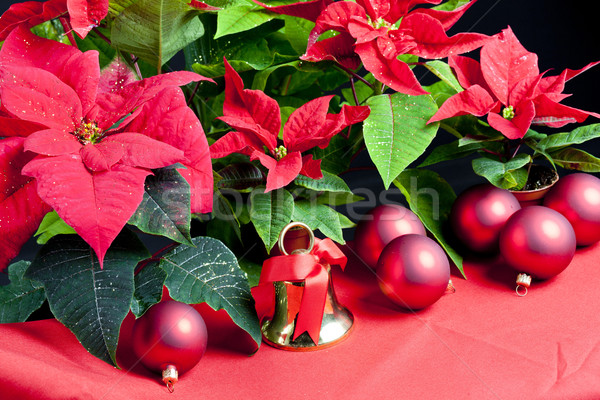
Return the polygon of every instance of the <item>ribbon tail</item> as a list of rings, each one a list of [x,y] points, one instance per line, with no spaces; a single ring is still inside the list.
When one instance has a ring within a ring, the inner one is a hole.
[[[318,345],[327,294],[329,279],[329,275],[326,269],[322,265],[318,264],[320,268],[317,268],[306,278],[304,290],[296,323],[292,340],[294,340],[301,334],[306,331],[315,345]]]

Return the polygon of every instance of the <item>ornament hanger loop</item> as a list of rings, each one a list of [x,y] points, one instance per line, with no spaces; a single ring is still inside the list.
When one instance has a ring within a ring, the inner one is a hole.
[[[312,230],[311,230],[309,226],[301,222],[292,222],[285,226],[280,234],[278,241],[278,247],[282,255],[289,255],[289,253],[285,250],[284,241],[286,233],[292,228],[298,227],[303,229],[307,231],[309,235],[309,241],[310,239],[309,248],[301,252],[310,253],[314,246],[314,234]]]
[[[173,393],[174,391],[174,386],[173,382],[170,381],[166,383],[166,385],[170,393]]]
[[[516,288],[516,294],[521,297],[522,297],[526,296],[528,292],[528,288],[525,286],[521,285],[517,285]],[[525,290],[523,291],[519,290],[522,289],[521,288]]]
[[[516,284],[517,282],[516,292],[518,296],[523,297],[526,295],[531,284],[532,278],[531,276],[525,273],[519,273],[517,277]],[[524,291],[519,290],[523,287]]]

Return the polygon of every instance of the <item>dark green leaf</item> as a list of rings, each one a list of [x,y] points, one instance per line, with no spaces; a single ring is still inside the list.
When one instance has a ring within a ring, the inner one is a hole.
[[[462,263],[462,257],[453,249],[444,235],[444,227],[448,220],[452,206],[456,198],[454,191],[448,183],[436,173],[432,171],[424,169],[410,169],[402,172],[394,182],[406,198],[412,211],[415,212],[429,232],[431,232],[436,239],[459,270],[463,276],[465,276]]]
[[[321,166],[322,170],[327,171],[333,174],[339,174],[345,171],[349,168],[352,157],[361,150],[363,143],[362,136],[362,132],[359,126],[350,126],[350,136],[346,137],[341,134],[336,134],[325,149],[315,147],[308,152],[312,154],[314,159],[321,159]]]
[[[537,145],[538,148],[547,152],[557,150],[571,145],[584,143],[586,141],[600,137],[600,124],[593,124],[590,125],[579,127],[570,132],[559,133],[550,135],[540,141]]]
[[[131,312],[138,318],[144,314],[151,306],[161,301],[163,293],[163,286],[166,278],[166,274],[164,270],[160,268],[158,262],[151,262],[146,265],[143,268],[134,278],[135,289],[133,298],[131,304]]]
[[[291,220],[294,210],[294,200],[291,194],[287,190],[283,189],[274,190],[268,193],[264,193],[261,187],[251,193],[250,202],[250,218],[258,234],[265,245],[267,252],[271,250],[276,243],[282,230]]]
[[[522,153],[507,162],[502,162],[495,159],[484,157],[472,160],[473,171],[477,174],[485,178],[495,186],[505,189],[520,189],[525,185],[527,177],[526,169],[516,172],[532,161],[531,157],[527,154]],[[523,170],[526,173],[523,175]]]
[[[238,73],[250,70],[262,70],[273,64],[274,56],[269,48],[268,42],[265,38],[267,35],[280,29],[283,21],[277,20],[271,21],[257,28],[252,30],[218,39],[213,39],[216,31],[216,16],[204,13],[200,18],[206,30],[205,35],[185,48],[186,65],[191,66],[194,71],[208,77],[219,77],[225,75],[223,60],[224,56]]]
[[[248,281],[250,287],[254,287],[258,286],[261,273],[262,269],[262,265],[256,263],[251,261],[246,258],[240,258],[238,261],[241,269],[246,273]]]
[[[129,311],[134,290],[134,269],[138,262],[150,256],[148,251],[135,235],[126,229],[115,240],[105,256],[102,269],[94,252],[80,237],[73,235],[63,235],[54,237],[41,249],[24,276],[42,282],[45,289],[51,311],[58,320],[71,330],[86,349],[95,356],[116,366],[115,356],[121,323]]]
[[[437,146],[431,152],[423,162],[418,166],[419,168],[435,164],[441,162],[460,158],[468,156],[478,151],[483,147],[482,142],[468,144],[463,146],[459,146],[459,141],[455,141],[450,143]]]
[[[568,148],[564,148],[550,154],[556,165],[558,165],[566,169],[576,170],[589,173],[596,173],[600,172],[600,159],[580,149]]]
[[[194,247],[181,245],[169,252],[162,258],[160,265],[167,274],[166,285],[172,298],[185,303],[194,304],[205,302],[215,310],[224,309],[229,315],[233,322],[249,333],[259,347],[261,342],[261,333],[258,319],[246,275],[240,268],[234,254],[218,240],[208,237],[198,237],[193,239]]]
[[[226,188],[238,190],[241,190],[250,188],[265,184],[265,178],[259,168],[255,165],[249,162],[237,163],[230,164],[218,171],[220,178],[217,184],[218,188]]]
[[[37,241],[38,244],[44,244],[48,242],[51,238],[57,235],[64,234],[76,234],[75,230],[63,221],[58,215],[56,211],[52,211],[47,214],[44,217],[34,236],[38,236]]]
[[[338,213],[328,206],[321,204],[316,204],[303,200],[295,202],[292,219],[297,222],[302,222],[309,226],[312,230],[320,230],[324,235],[341,244],[345,244],[345,243]]]
[[[21,261],[8,266],[8,277],[10,281],[9,285],[0,286],[0,323],[24,322],[35,311],[41,306],[46,298],[43,286],[38,282],[25,278],[24,275],[30,263],[25,261]]]
[[[380,173],[385,189],[411,163],[423,153],[436,135],[439,124],[435,123],[427,125],[427,121],[437,112],[437,106],[430,96],[411,96],[400,93],[396,93],[392,95],[381,95],[369,98],[367,102],[371,109],[369,117],[364,121],[363,128],[364,139],[371,158]]]
[[[122,11],[115,19],[113,24],[111,38],[112,44],[120,50],[132,53],[159,68],[173,57],[176,53],[187,45],[203,35],[204,31],[203,25],[197,17],[198,11],[191,9],[184,1],[160,0],[139,0]]]
[[[142,231],[146,233],[164,236],[180,243],[191,243],[190,230],[191,217],[190,208],[191,204],[190,197],[190,186],[176,169],[164,168],[156,171],[146,179],[143,200],[128,222],[137,227]]]
[[[326,171],[323,171],[323,177],[320,179],[314,179],[307,177],[303,175],[299,175],[294,182],[296,185],[300,186],[317,191],[338,192],[352,193],[351,191],[343,179],[337,176]]]

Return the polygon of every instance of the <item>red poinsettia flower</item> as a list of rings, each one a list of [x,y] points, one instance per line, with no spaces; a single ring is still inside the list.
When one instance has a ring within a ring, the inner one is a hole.
[[[370,111],[367,106],[343,106],[339,114],[326,113],[332,96],[324,96],[311,101],[294,111],[283,128],[283,144],[278,140],[281,124],[280,108],[276,101],[259,90],[244,89],[242,79],[225,59],[225,100],[223,108],[223,117],[219,118],[235,129],[216,141],[210,148],[212,158],[220,158],[233,153],[242,153],[250,156],[251,160],[257,160],[268,169],[266,192],[283,187],[288,184],[300,174],[316,179],[321,179],[320,160],[314,160],[311,155],[302,156],[302,152],[317,146],[324,148],[328,145],[332,137],[348,126],[366,119]]]
[[[0,41],[4,40],[13,29],[18,25],[23,24],[28,27],[32,27],[49,20],[69,14],[70,24],[73,29],[80,37],[84,38],[91,29],[99,24],[101,20],[105,18],[108,12],[109,0],[49,0],[45,2],[31,1],[14,4],[0,17]]]
[[[194,194],[192,212],[208,212],[212,206],[212,171],[207,141],[199,121],[188,107],[179,86],[206,78],[191,72],[175,72],[138,81],[127,75],[120,64],[113,64],[101,74],[97,51],[83,53],[73,47],[35,36],[24,27],[18,27],[9,35],[0,51],[0,138],[0,163],[2,173],[0,181],[0,231],[3,237],[12,239],[0,241],[0,268],[4,267],[36,229],[45,213],[52,208],[94,249],[101,263],[108,248],[141,202],[144,191],[144,181],[152,170],[181,162],[185,167],[179,170],[188,180]]]
[[[560,75],[552,77],[543,77],[544,73],[539,72],[537,55],[526,50],[520,43],[509,26],[482,47],[480,59],[481,63],[467,57],[453,56],[449,58],[449,63],[455,72],[460,84],[465,90],[449,98],[428,122],[433,122],[454,116],[470,114],[477,116],[487,115],[488,124],[510,139],[521,139],[533,123],[559,127],[571,122],[583,122],[590,114],[599,118],[599,115],[563,105],[558,102],[569,96],[562,93],[566,81],[597,64],[591,63],[579,70],[565,70]]]
[[[306,52],[301,58],[310,61],[333,60],[347,68],[354,70],[362,63],[379,81],[397,91],[411,95],[426,94],[408,65],[397,58],[401,55],[411,54],[430,59],[441,58],[453,54],[468,52],[481,46],[488,40],[487,36],[476,33],[460,33],[448,38],[446,33],[475,1],[471,1],[453,11],[442,11],[425,8],[413,8],[420,4],[440,4],[443,0],[357,0],[356,2],[348,1],[338,1],[327,6],[316,20],[316,24],[310,35]],[[291,12],[288,7],[299,6],[304,3],[297,3],[285,7],[272,7],[268,10],[284,14],[301,16]],[[331,30],[339,32],[336,36],[319,41],[320,35]],[[313,7],[322,5],[321,1]]]

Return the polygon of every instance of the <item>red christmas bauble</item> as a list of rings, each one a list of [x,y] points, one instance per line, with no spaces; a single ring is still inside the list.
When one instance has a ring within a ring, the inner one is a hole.
[[[544,198],[544,206],[554,209],[566,217],[573,227],[576,237],[577,245],[582,246],[590,245],[600,240],[600,179],[592,175],[583,173],[575,173],[561,178],[549,191]]]
[[[384,249],[379,258],[377,269],[377,275],[379,279],[379,285],[384,294],[394,302],[402,307],[415,310],[424,308],[436,302],[446,291],[450,278],[450,269],[449,262],[442,248],[433,240],[425,236],[416,234],[407,234],[392,240]]]
[[[575,253],[576,247],[575,232],[567,219],[555,210],[541,206],[530,206],[515,212],[506,223],[500,234],[500,251],[507,263],[519,272],[524,272],[541,279],[547,279],[560,273],[569,265]]]
[[[183,373],[195,366],[204,354],[207,346],[207,331],[205,323],[202,317],[194,308],[187,304],[169,300],[154,305],[141,317],[135,321],[132,331],[132,340],[134,352],[144,366],[153,371],[162,372],[167,366],[174,365],[179,373]]]
[[[501,229],[510,216],[521,207],[514,195],[507,190],[498,188],[490,184],[481,184],[469,188],[459,195],[455,201],[451,210],[450,217],[451,228],[457,237],[469,250],[479,253],[490,253],[498,251],[498,241]]]
[[[416,214],[410,210],[400,205],[392,204],[387,204],[376,207],[364,216],[358,224],[355,231],[354,237],[355,249],[359,257],[371,268],[376,268],[378,259],[384,247],[395,238],[407,234],[413,234],[426,235],[426,230]]]

